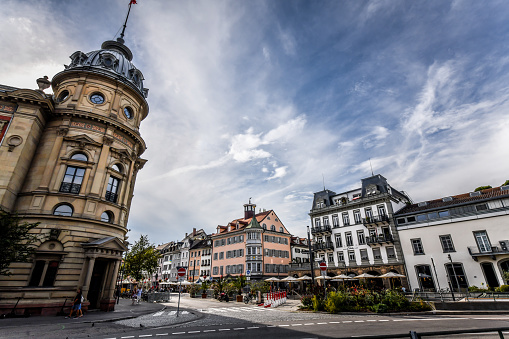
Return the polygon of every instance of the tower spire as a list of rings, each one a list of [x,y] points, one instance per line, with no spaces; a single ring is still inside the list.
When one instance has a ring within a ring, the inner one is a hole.
[[[119,38],[117,39],[118,41],[123,43],[124,41],[124,39],[123,39],[127,23],[131,8],[132,4],[137,4],[136,0],[130,0],[128,11],[123,27],[122,31]]]

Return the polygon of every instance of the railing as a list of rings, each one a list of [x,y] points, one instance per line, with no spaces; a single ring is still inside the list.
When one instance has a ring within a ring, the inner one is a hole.
[[[492,255],[502,254],[506,254],[509,253],[509,250],[505,250],[496,246],[491,246],[490,248],[485,251],[481,251],[478,247],[468,247],[469,254],[472,256]]]
[[[362,219],[362,223],[365,225],[389,224],[389,217],[386,215],[377,215],[379,216],[375,216],[367,217]]]
[[[331,228],[330,225],[327,225],[323,226],[316,226],[311,228],[311,233],[315,234],[318,233],[327,232],[331,232]]]
[[[62,192],[75,194],[79,194],[81,186],[81,184],[70,183],[66,182],[62,182],[59,191]]]
[[[418,339],[423,337],[432,336],[448,336],[457,334],[478,333],[498,333],[500,338],[504,338],[503,332],[509,331],[509,327],[498,327],[496,328],[467,329],[454,330],[438,331],[422,332],[410,331],[407,333],[392,334],[376,335],[372,335],[362,336],[363,339],[374,339],[397,338],[405,338]],[[352,338],[351,336],[347,337],[341,337],[337,339],[343,339]]]
[[[105,199],[108,201],[115,203],[116,203],[117,199],[117,194],[110,191],[107,191],[105,195]]]
[[[321,250],[334,249],[333,243],[331,242],[326,242],[322,243],[315,243],[313,246],[313,250]]]
[[[366,238],[366,243],[368,244],[387,243],[393,242],[393,236],[391,235],[380,235],[378,236],[370,236]]]

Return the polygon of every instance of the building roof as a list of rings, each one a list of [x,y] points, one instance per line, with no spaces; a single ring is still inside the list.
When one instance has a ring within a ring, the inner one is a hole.
[[[229,231],[228,230],[228,226],[222,226],[218,225],[217,228],[218,233],[214,234],[214,236],[217,236],[232,232],[241,230],[245,230],[251,223],[253,219],[254,218],[249,218],[245,219],[243,218],[239,218],[241,219],[236,219],[227,224],[230,226],[234,225],[236,227],[238,224],[238,228],[233,229]],[[255,214],[255,223],[261,228],[260,224],[259,223],[265,219],[273,210],[267,210],[269,211],[264,211],[257,214]]]
[[[509,189],[501,189],[508,186],[501,186],[480,191],[480,194],[472,196],[472,192],[457,195],[448,197],[426,201],[408,205],[403,208],[396,213],[397,216],[425,211],[446,208],[454,206],[468,204],[501,198],[504,197],[509,197]]]

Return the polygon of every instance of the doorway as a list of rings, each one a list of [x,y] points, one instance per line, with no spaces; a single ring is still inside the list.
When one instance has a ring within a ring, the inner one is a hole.
[[[87,299],[89,300],[90,304],[89,308],[91,309],[100,308],[100,301],[103,289],[105,279],[105,275],[108,262],[103,260],[96,260],[94,266],[93,272],[91,277]]]
[[[493,288],[494,287],[500,287],[499,282],[497,277],[492,263],[481,263],[481,266],[488,286]]]

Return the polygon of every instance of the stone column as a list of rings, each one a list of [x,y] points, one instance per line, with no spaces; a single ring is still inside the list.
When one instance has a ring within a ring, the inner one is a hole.
[[[88,267],[82,290],[82,291],[83,296],[86,300],[88,292],[92,275],[95,262],[95,258],[94,257],[90,257],[89,260]]]
[[[101,188],[101,185],[104,181],[104,177],[106,173],[107,162],[110,151],[110,146],[113,140],[110,136],[105,135],[103,138],[103,144],[100,156],[99,161],[96,167],[96,171],[94,177],[91,190],[90,195],[96,196],[100,196],[102,192],[100,192]]]
[[[116,284],[120,265],[120,260],[116,260],[114,263],[114,267],[112,271],[111,279],[109,287],[108,286],[106,297],[110,299],[112,299],[116,288]]]
[[[63,137],[67,134],[68,130],[68,126],[62,126],[58,128],[56,133],[57,135],[47,162],[45,168],[38,190],[48,191],[50,182],[54,172],[55,167],[58,161],[58,157],[60,152],[63,141]]]

